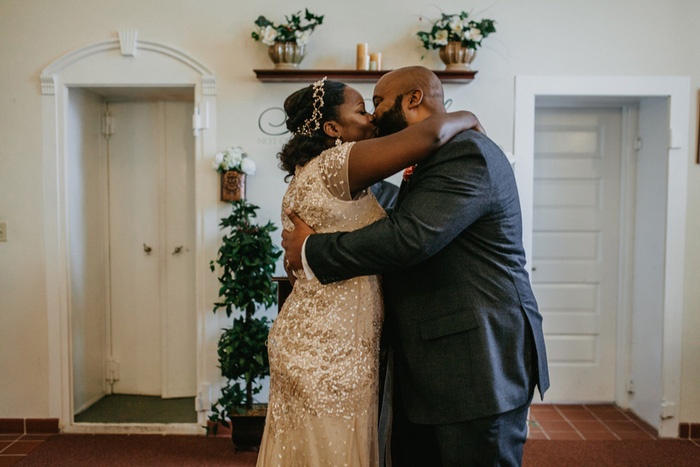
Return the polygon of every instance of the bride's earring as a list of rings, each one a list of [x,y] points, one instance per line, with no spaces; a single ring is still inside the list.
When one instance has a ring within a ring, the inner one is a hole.
[[[335,141],[335,145],[336,147],[341,145],[342,143],[342,141],[340,137],[337,137]]]

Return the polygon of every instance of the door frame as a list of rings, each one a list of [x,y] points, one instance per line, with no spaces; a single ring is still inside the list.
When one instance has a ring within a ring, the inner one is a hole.
[[[58,418],[65,431],[110,432],[136,432],[203,433],[202,424],[206,423],[206,413],[198,407],[198,424],[137,424],[122,426],[95,423],[87,427],[73,422],[72,340],[70,321],[70,267],[68,247],[67,160],[67,131],[68,87],[192,87],[194,91],[194,106],[199,118],[193,118],[195,170],[195,284],[197,328],[197,388],[200,400],[209,401],[207,380],[216,374],[215,362],[206,355],[206,336],[211,328],[218,328],[217,323],[210,316],[210,305],[215,299],[215,284],[207,273],[209,259],[215,257],[218,232],[217,205],[217,179],[215,171],[211,170],[211,156],[216,153],[216,78],[212,71],[192,56],[168,45],[139,38],[136,30],[118,32],[118,37],[80,47],[58,58],[42,70],[40,77],[42,91],[44,219],[49,366],[48,397],[50,416]]]
[[[666,97],[669,101],[669,126],[671,135],[668,156],[668,177],[663,310],[662,363],[662,402],[664,417],[661,421],[659,435],[665,437],[677,437],[679,423],[683,294],[687,184],[687,159],[689,155],[690,79],[686,77],[611,77],[517,76],[515,86],[514,136],[515,172],[521,201],[523,225],[523,243],[527,255],[531,258],[532,250],[534,167],[534,121],[537,96],[566,96],[606,98],[633,97]],[[616,394],[619,400],[626,399],[626,380],[630,367],[629,340],[631,318],[623,306],[618,316]],[[526,267],[530,271],[530,263]]]

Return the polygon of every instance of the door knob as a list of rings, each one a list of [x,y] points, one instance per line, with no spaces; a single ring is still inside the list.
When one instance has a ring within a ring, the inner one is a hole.
[[[152,248],[144,243],[143,246],[143,250],[149,255],[151,254]]]
[[[174,252],[173,250],[172,255],[174,255],[178,254],[182,251],[183,247],[183,245],[182,245],[175,247]]]

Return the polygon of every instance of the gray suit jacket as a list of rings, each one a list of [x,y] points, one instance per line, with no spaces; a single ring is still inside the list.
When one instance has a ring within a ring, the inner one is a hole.
[[[520,207],[513,170],[503,152],[483,134],[468,130],[456,136],[417,168],[407,183],[403,184],[391,216],[355,232],[313,235],[307,240],[306,257],[311,268],[323,284],[362,275],[383,274],[383,288],[386,306],[385,328],[395,350],[396,382],[399,386],[405,411],[412,422],[430,424],[453,423],[506,412],[528,402],[532,389],[536,383],[542,396],[549,385],[545,347],[540,316],[525,267]]]

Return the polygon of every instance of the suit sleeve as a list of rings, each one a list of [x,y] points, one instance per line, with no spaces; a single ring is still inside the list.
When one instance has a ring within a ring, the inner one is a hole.
[[[313,235],[308,238],[306,246],[306,258],[317,278],[324,284],[363,275],[381,274],[415,265],[434,255],[488,210],[490,202],[490,186],[486,162],[482,153],[473,141],[460,142],[459,152],[451,157],[443,157],[437,152],[413,175],[415,184],[400,205],[391,216],[356,231]],[[450,142],[441,151],[449,152]]]

